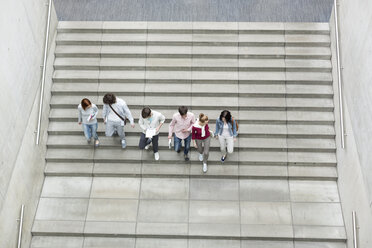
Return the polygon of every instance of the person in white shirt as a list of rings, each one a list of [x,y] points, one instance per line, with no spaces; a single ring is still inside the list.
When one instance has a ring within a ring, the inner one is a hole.
[[[126,148],[126,144],[124,128],[125,123],[127,118],[128,119],[133,129],[135,127],[134,120],[130,111],[125,101],[121,99],[116,97],[113,93],[107,93],[103,98],[103,114],[104,124],[106,124],[106,129],[105,136],[112,136],[116,130],[121,139],[121,144],[123,149]]]
[[[98,137],[97,132],[98,125],[97,120],[98,109],[96,105],[91,103],[89,99],[85,98],[84,98],[78,106],[78,123],[79,125],[83,124],[83,128],[85,136],[89,145],[91,143],[91,139],[93,136],[94,140],[94,144],[96,147],[99,146],[99,141]]]
[[[142,130],[142,131],[139,143],[139,147],[141,150],[144,149],[148,150],[151,144],[153,145],[153,149],[155,160],[159,160],[160,156],[158,150],[158,145],[159,133],[160,129],[164,123],[165,121],[165,116],[163,115],[159,112],[151,110],[148,106],[142,109],[141,115],[139,120],[139,124]]]

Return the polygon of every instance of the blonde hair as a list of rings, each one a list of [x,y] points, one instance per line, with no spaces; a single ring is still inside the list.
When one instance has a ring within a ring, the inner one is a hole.
[[[202,113],[200,113],[199,116],[199,122],[203,124],[207,121],[208,121],[208,116],[207,116]]]

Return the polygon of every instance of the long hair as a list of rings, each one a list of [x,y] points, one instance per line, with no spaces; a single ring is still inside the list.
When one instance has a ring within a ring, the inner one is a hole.
[[[89,99],[85,98],[83,100],[82,98],[81,105],[84,110],[86,110],[87,107],[91,105],[91,101]]]
[[[232,117],[230,111],[226,110],[222,111],[219,118],[222,122],[222,118],[225,118],[226,120],[226,122],[231,123],[232,121]]]

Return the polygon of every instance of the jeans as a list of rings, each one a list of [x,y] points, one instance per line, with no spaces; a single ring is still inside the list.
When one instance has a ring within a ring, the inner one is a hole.
[[[190,145],[192,136],[191,134],[185,139],[183,139],[184,141],[184,154],[187,155],[190,149]],[[174,148],[176,152],[180,151],[182,142],[182,139],[178,138],[177,136],[174,136]]]
[[[142,151],[145,147],[145,146],[150,144],[151,142],[152,144],[154,154],[158,152],[158,143],[159,135],[156,135],[151,138],[153,139],[146,138],[145,134],[143,133],[141,133],[141,135],[139,143],[139,147]]]
[[[87,140],[90,140],[93,136],[94,140],[98,140],[97,130],[98,126],[98,123],[93,123],[95,124],[83,124],[83,126],[84,134]]]
[[[125,135],[124,128],[121,124],[121,122],[117,122],[107,121],[106,125],[106,129],[105,134],[107,136],[113,136],[113,135],[115,131],[116,130],[121,140],[125,140]]]
[[[232,136],[228,137],[222,136],[218,136],[220,145],[220,148],[222,156],[225,156],[226,154],[226,147],[229,154],[232,154],[234,149],[234,137]]]

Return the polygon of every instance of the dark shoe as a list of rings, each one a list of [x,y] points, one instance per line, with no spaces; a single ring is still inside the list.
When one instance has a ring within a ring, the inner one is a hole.
[[[181,150],[177,150],[177,153],[180,153]]]
[[[226,159],[227,155],[221,157],[221,162],[224,163]]]
[[[189,159],[188,154],[184,154],[184,157],[185,161],[189,161]]]

